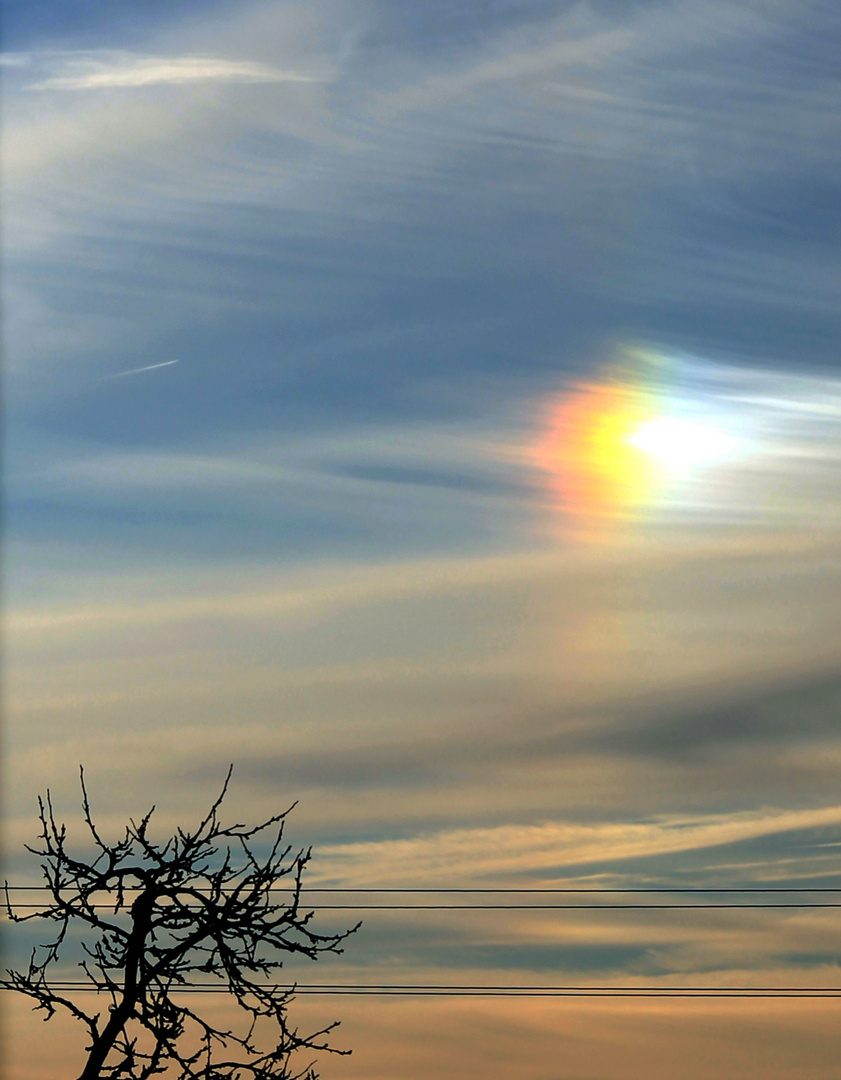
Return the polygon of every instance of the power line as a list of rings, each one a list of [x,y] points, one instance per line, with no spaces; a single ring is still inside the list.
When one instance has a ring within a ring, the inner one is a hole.
[[[308,887],[301,887],[301,896],[309,893],[396,894],[557,894],[704,894],[795,893],[841,893],[841,887],[814,886],[732,887],[667,887],[663,886],[619,888],[573,887],[525,887],[521,888],[465,887]],[[48,890],[51,886],[40,884],[36,885],[7,885],[8,891],[25,891]],[[292,887],[265,890],[272,893],[295,892]],[[125,886],[124,892],[144,891],[141,886]]]
[[[769,910],[840,909],[841,902],[788,902],[784,903],[714,903],[698,904],[694,903],[660,904],[629,903],[625,904],[460,904],[374,904],[306,904],[300,905],[314,911],[510,911],[691,911],[742,910],[746,911]],[[42,911],[44,905],[12,903],[12,910]],[[91,908],[101,910],[114,910],[114,904],[104,903],[90,904]],[[180,910],[199,910],[202,905],[184,904]]]
[[[674,986],[662,987],[640,986],[523,985],[519,986],[426,984],[267,984],[264,989],[272,991],[287,991],[294,994],[336,995],[506,997],[648,997],[809,998],[841,999],[841,987],[716,987]],[[227,987],[203,983],[186,983],[166,988],[166,992],[224,994],[231,993]],[[51,983],[51,989],[58,992],[108,993],[107,988],[79,982]],[[7,985],[1,989],[14,989]]]

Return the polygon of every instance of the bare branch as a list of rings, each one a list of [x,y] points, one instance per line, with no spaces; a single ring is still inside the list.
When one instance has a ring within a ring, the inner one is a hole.
[[[312,911],[301,912],[302,879],[312,851],[284,845],[284,823],[293,806],[253,827],[220,824],[219,813],[233,774],[230,766],[219,794],[194,830],[180,829],[162,844],[148,836],[153,807],[138,822],[131,818],[121,841],[106,844],[93,821],[83,769],[80,773],[83,815],[97,855],[89,862],[68,854],[66,827],[57,822],[50,793],[39,800],[40,846],[28,849],[40,858],[50,900],[36,914],[16,915],[6,883],[5,905],[13,923],[37,919],[57,923],[53,939],[33,952],[26,973],[10,971],[1,985],[29,996],[49,1020],[60,1008],[85,1026],[89,1035],[88,1058],[78,1080],[148,1080],[174,1066],[184,1080],[318,1080],[311,1065],[291,1072],[291,1058],[299,1051],[345,1053],[326,1044],[335,1022],[304,1036],[288,1024],[287,1009],[294,993],[271,983],[287,955],[301,955],[313,960],[323,953],[340,953],[342,944],[359,926],[337,933],[319,934],[311,927]],[[86,1010],[66,992],[59,993],[48,975],[67,943],[69,927],[79,924],[88,932],[79,966],[97,996],[104,993],[110,1004],[104,1014]],[[241,1031],[217,1027],[172,993],[195,984],[196,979],[227,989],[245,1021]],[[267,1024],[275,1029],[268,1048],[257,1035]],[[269,846],[260,848],[259,835],[275,827]],[[273,896],[279,882],[287,882],[287,893],[278,900]],[[113,914],[107,919],[99,912],[107,906]]]

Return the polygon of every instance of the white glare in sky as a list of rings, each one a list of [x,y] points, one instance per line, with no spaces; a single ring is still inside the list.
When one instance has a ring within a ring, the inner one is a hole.
[[[692,469],[724,462],[745,449],[745,440],[724,429],[713,425],[666,417],[645,423],[629,436],[628,442],[651,457],[659,467],[675,472],[682,472]]]

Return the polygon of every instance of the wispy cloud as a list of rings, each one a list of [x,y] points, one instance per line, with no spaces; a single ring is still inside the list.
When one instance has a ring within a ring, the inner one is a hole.
[[[61,54],[53,60],[55,72],[27,87],[31,90],[71,90],[131,89],[159,85],[180,85],[199,82],[267,83],[324,81],[322,77],[298,71],[282,70],[253,60],[234,60],[205,56],[182,56],[178,57],[146,56],[125,51],[105,50],[91,53]]]
[[[15,68],[28,66],[31,62],[31,57],[25,53],[6,53],[0,55],[0,68],[4,67]]]
[[[320,847],[319,874],[361,887],[386,881],[406,885],[453,882],[467,871],[470,880],[494,880],[520,874],[555,877],[609,864],[716,847],[787,833],[841,824],[841,807],[830,806],[812,810],[780,812],[770,811],[689,818],[674,817],[639,823],[574,823],[558,822],[446,831],[396,840],[381,840]]]
[[[395,108],[418,108],[435,106],[458,99],[476,89],[511,80],[538,78],[563,71],[597,68],[626,49],[633,40],[633,33],[625,28],[605,30],[586,36],[560,40],[533,48],[481,60],[461,71],[431,76],[417,86],[405,88],[388,99],[388,105]],[[585,88],[575,88],[575,93],[587,92]]]
[[[225,762],[236,760],[250,799],[269,804],[281,792],[303,799],[303,811],[323,832],[346,833],[352,821],[382,835],[455,821],[491,828],[502,820],[552,821],[572,811],[577,819],[707,813],[731,784],[737,811],[756,805],[792,807],[837,801],[832,697],[816,695],[819,676],[838,656],[837,549],[753,538],[742,543],[634,548],[612,554],[590,550],[482,560],[401,561],[373,566],[251,567],[168,579],[73,579],[78,601],[6,612],[9,728],[21,734],[9,753],[22,793],[49,779],[60,790],[68,760],[83,761],[100,776],[131,746],[120,767],[123,785],[143,802],[162,780],[163,761],[185,781],[185,800],[216,782]],[[764,709],[754,687],[787,680],[787,714]],[[695,733],[695,754],[663,754],[669,717],[675,730]],[[758,703],[752,738],[729,717]],[[31,759],[21,733],[45,731]],[[746,839],[741,832],[709,841],[722,844]]]

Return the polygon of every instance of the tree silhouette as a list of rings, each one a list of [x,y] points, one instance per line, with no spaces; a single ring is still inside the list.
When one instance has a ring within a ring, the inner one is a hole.
[[[53,940],[32,950],[27,972],[9,971],[2,985],[32,997],[48,1021],[61,1008],[85,1026],[89,1035],[88,1057],[78,1080],[143,1080],[161,1073],[188,1080],[318,1080],[311,1066],[292,1072],[292,1056],[299,1050],[344,1053],[327,1045],[326,1038],[337,1022],[305,1036],[289,1025],[286,1008],[294,991],[271,983],[269,978],[282,967],[284,954],[299,954],[315,961],[321,953],[341,953],[340,943],[358,927],[336,934],[319,934],[309,927],[313,912],[301,910],[302,876],[312,851],[294,850],[282,841],[287,810],[250,829],[239,824],[223,827],[217,816],[232,774],[229,769],[220,794],[195,831],[179,830],[162,845],[149,838],[149,827],[154,807],[137,823],[130,819],[123,839],[111,846],[102,839],[92,819],[83,769],[81,779],[84,818],[96,852],[91,861],[75,858],[67,850],[66,826],[56,821],[49,791],[39,802],[40,846],[26,848],[40,858],[50,900],[40,911],[25,915],[16,914],[6,883],[8,916],[16,923],[37,919],[58,923]],[[53,976],[53,967],[77,926],[83,927],[85,989],[107,996],[108,1010],[82,1008],[78,996]],[[241,1010],[242,1028],[220,1028],[186,1003],[184,991],[198,982],[229,993]],[[258,837],[270,828],[273,832],[261,856]]]

